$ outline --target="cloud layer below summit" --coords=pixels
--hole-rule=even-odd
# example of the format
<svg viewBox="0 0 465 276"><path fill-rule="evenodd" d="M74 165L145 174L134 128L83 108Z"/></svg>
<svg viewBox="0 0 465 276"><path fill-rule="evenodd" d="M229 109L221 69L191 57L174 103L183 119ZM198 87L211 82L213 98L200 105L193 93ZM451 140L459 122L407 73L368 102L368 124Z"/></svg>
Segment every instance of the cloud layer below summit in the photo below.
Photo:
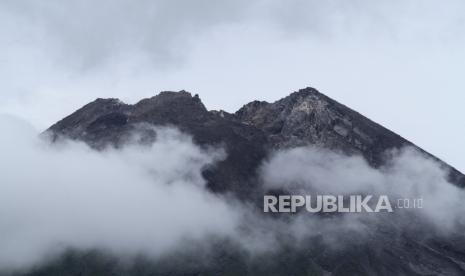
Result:
<svg viewBox="0 0 465 276"><path fill-rule="evenodd" d="M282 246L297 246L314 237L330 248L356 243L364 243L368 240L354 238L378 234L377 227L397 227L395 233L411 231L417 235L447 236L463 230L464 192L445 180L446 173L438 164L411 150L402 151L392 156L387 165L379 170L372 169L361 157L350 157L315 148L298 148L275 153L262 166L260 173L264 188L280 188L304 195L314 193L339 195L362 194L386 194L392 198L423 198L424 209L396 210L393 217L383 213L346 214L332 218L303 212L289 218L285 213L282 218L259 215L260 209L231 198L209 192L201 175L202 168L225 158L225 152L220 148L202 149L195 145L190 137L173 128L156 128L157 140L151 145L128 144L121 149L108 149L98 152L79 142L65 141L53 145L39 137L37 132L28 124L16 118L0 116L0 124L10 130L0 136L0 245L0 270L26 268L51 260L70 248L81 250L99 249L121 258L130 258L142 254L154 259L179 250L187 251L192 248L207 255L216 240L226 239L233 245L252 255L277 251ZM412 217L417 223L410 224Z"/></svg>

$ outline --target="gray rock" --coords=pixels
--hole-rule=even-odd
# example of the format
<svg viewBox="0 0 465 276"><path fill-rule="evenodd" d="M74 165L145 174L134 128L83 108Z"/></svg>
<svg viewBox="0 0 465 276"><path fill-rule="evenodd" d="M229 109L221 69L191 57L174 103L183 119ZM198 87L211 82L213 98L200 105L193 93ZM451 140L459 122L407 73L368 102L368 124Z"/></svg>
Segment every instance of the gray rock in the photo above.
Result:
<svg viewBox="0 0 465 276"><path fill-rule="evenodd" d="M195 142L204 147L214 145L223 146L228 154L226 159L212 168L205 168L203 174L213 192L231 192L242 200L256 200L263 192L256 178L257 169L271 151L305 145L314 145L349 154L362 154L372 167L383 165L386 150L408 146L419 148L410 142L358 113L311 88L305 88L273 103L255 101L247 104L233 114L222 111L208 111L197 96L184 91L176 92L162 92L158 95L129 106L115 99L97 99L50 127L47 131L55 142L63 137L84 141L97 150L109 145L119 147L127 141L131 132L141 124L174 126L192 135ZM465 275L465 242L462 234L446 240L438 238L424 240L419 236L398 233L395 227L388 224L385 228L374 231L365 237L353 237L354 246L336 253L327 251L325 247L318 244L318 239L309 242L308 246L280 251L253 262L232 247L218 246L216 254L217 261L203 267L189 257L187 263L196 267L190 268L183 259L166 260L163 265L146 262L132 269L142 276L141 271L145 271L143 275L442 275ZM82 273L81 266L91 271L102 271L117 275L135 275L125 270L115 271L115 266L109 266L106 258L99 257L91 258L77 253L39 270L28 275L93 275L92 272ZM429 154L450 171L450 180L458 186L465 187L465 177L457 170ZM153 137L157 134L148 132L146 136Z"/></svg>

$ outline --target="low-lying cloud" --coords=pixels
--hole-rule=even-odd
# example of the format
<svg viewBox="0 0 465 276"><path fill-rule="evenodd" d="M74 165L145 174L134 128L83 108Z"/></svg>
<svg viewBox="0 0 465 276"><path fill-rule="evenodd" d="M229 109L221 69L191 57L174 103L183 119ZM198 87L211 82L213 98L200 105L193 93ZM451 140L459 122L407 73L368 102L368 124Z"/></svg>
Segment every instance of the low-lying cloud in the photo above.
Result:
<svg viewBox="0 0 465 276"><path fill-rule="evenodd" d="M401 219L400 230L406 230L409 223L406 215L421 218L421 222L415 227L417 231L426 225L436 230L440 233L449 233L465 225L465 219L463 215L465 208L463 201L465 197L465 192L447 180L448 171L437 162L412 148L405 148L387 153L385 165L377 169L371 167L362 156L347 156L324 149L312 147L303 147L277 152L262 168L263 184L269 189L283 189L291 194L344 195L388 195L395 208L398 199L423 199L423 204L422 208L397 209L393 211ZM359 219L359 215L349 214L348 217ZM383 214L377 214L376 219L382 218ZM365 215L363 219L374 215ZM356 221L364 224L368 221ZM374 220L368 220L369 225ZM392 220L392 216L387 219ZM354 225L352 221L349 225Z"/></svg>
<svg viewBox="0 0 465 276"><path fill-rule="evenodd" d="M368 242L364 237L369 234L376 237L380 228L391 234L426 232L431 236L445 238L463 229L464 191L446 181L447 172L436 162L409 148L391 152L385 166L377 169L370 167L362 157L341 155L327 150L310 147L290 149L272 153L259 171L264 190L281 189L294 194L385 194L392 198L423 198L423 209L396 210L391 214L380 213L342 214L328 216L303 212L277 215L262 214L258 206L207 191L201 170L226 157L222 148L199 148L190 137L173 128L155 127L156 139L152 144L137 144L137 139L118 149L110 147L98 152L81 142L67 140L52 144L25 122L11 117L1 116L0 123L7 130L0 138L0 243L0 270L24 269L52 260L70 248L84 251L100 249L121 257L144 255L155 260L185 247L202 246L197 251L208 251L213 240L226 239L252 257L269 252L278 252L284 246L299 249L313 246L312 239L316 238L324 247L341 249L350 244Z"/></svg>
<svg viewBox="0 0 465 276"><path fill-rule="evenodd" d="M25 123L11 118L0 117L0 121L5 130L0 139L0 242L2 249L0 253L0 269L24 267L39 262L45 256L62 252L69 247L85 250L95 248L102 248L118 254L134 254L143 253L155 256L169 251L186 239L200 240L209 235L229 235L235 231L238 217L233 207L219 197L204 190L205 181L200 174L203 167L223 158L223 152L219 150L205 151L194 145L189 137L175 130L162 128L157 129L157 141L150 146L128 145L120 150L109 148L99 153L82 143L67 141L63 144L51 145L46 141L39 139L36 132Z"/></svg>

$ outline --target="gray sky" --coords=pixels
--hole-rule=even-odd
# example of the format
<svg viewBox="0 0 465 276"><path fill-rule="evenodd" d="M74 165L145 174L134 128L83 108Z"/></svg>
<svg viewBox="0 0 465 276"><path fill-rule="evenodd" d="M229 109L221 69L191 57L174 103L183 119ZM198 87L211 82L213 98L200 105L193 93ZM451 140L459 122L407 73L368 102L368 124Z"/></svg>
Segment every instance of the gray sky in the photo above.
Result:
<svg viewBox="0 0 465 276"><path fill-rule="evenodd" d="M389 128L465 172L464 123L465 83L462 78L465 67L465 3L461 1L276 1L131 1L127 0L107 1L28 1L0 0L0 113L8 113L25 119L41 130L97 97L116 97L131 103L165 90L186 90L199 94L208 108L234 111L249 101L256 99L274 101L300 88L311 86Z"/></svg>

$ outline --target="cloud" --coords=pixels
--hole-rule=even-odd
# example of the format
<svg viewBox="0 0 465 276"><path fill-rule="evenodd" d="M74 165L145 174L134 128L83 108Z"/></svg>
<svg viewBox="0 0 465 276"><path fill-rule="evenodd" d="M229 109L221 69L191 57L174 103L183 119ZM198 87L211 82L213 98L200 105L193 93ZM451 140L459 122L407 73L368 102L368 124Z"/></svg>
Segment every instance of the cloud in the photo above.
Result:
<svg viewBox="0 0 465 276"><path fill-rule="evenodd" d="M233 112L249 101L256 100L274 101L300 88L312 86L398 133L460 169L465 168L460 148L464 130L456 127L463 116L460 104L463 100L462 61L465 57L463 15L465 8L463 1L450 0L440 4L436 1L299 1L168 1L98 1L7 1L0 2L0 73L2 77L0 111L24 118L35 126L44 129L73 111L98 97L117 97L130 104L164 90L177 91L183 89L199 94L209 109L222 109Z"/></svg>
<svg viewBox="0 0 465 276"><path fill-rule="evenodd" d="M111 251L118 255L146 254L150 256L157 256L175 249L179 244L190 240L200 241L212 235L221 237L230 235L234 232L238 222L238 211L224 199L204 190L205 180L200 176L201 168L223 157L221 150L205 151L194 145L190 138L173 129L157 128L157 141L151 146L127 145L123 150L109 149L98 153L81 143L68 141L64 144L52 145L38 138L36 132L23 122L2 116L0 120L2 126L8 129L0 139L1 156L0 161L0 242L2 249L0 256L0 269L24 268L42 261L45 256L57 256L69 247L82 250L97 248Z"/></svg>
<svg viewBox="0 0 465 276"><path fill-rule="evenodd" d="M206 1L198 1L194 3L189 1L143 1L136 3L125 0L103 1L97 3L93 1L50 1L46 3L8 1L3 2L4 12L8 17L7 22L20 25L18 38L27 39L41 46L47 51L56 51L61 62L83 69L88 69L122 57L126 54L137 55L141 54L158 66L175 61L188 46L191 39L215 26L240 20L245 10L250 6L247 1L218 1L214 2ZM39 34L33 33L39 30Z"/></svg>
<svg viewBox="0 0 465 276"><path fill-rule="evenodd" d="M387 164L378 169L372 168L361 156L347 156L324 149L312 147L303 147L277 152L263 165L261 173L264 186L269 189L283 189L291 194L312 195L387 195L395 209L398 199L423 199L423 208L413 209L398 209L394 210L396 217L385 216L381 213L371 219L366 215L348 214L341 219L347 223L339 223L337 229L344 229L344 226L375 230L371 228L379 223L387 225L396 219L399 224L399 232L408 231L418 231L426 228L437 234L450 234L461 229L465 224L463 214L465 207L463 200L465 192L461 189L447 181L448 172L439 163L411 148L405 148L401 150L394 150L386 156ZM319 227L328 223L328 230L334 226L334 220L321 220ZM412 217L419 219L419 223L412 227L409 222ZM334 229L328 232L335 236ZM302 224L308 219L297 221Z"/></svg>
<svg viewBox="0 0 465 276"><path fill-rule="evenodd" d="M465 7L461 1L447 1L448 5L438 5L433 1L424 1L420 4L416 1L369 1L365 0L349 2L339 1L295 1L291 4L280 1L195 1L141 1L136 4L126 0L93 2L94 1L50 1L43 3L32 1L2 1L4 20L7 25L1 30L12 36L3 39L8 43L34 44L50 54L58 54L62 63L74 64L83 68L92 67L122 57L125 53L131 55L147 55L158 67L167 61L171 62L188 51L193 39L227 25L260 24L264 27L272 27L284 34L320 36L330 38L353 36L365 36L403 40L412 38L436 42L439 38L444 42L461 39L459 35L465 27L460 16ZM10 27L20 26L13 31Z"/></svg>
<svg viewBox="0 0 465 276"><path fill-rule="evenodd" d="M390 199L403 198L423 198L424 209L396 210L393 216L385 213L352 213L329 216L301 212L293 215L282 214L275 216L261 213L261 202L245 202L207 191L201 173L202 169L225 157L223 150L216 148L203 149L193 144L191 137L171 128L155 127L156 139L152 144L139 144L141 132L135 133L131 142L119 149L109 147L102 151L96 151L81 142L66 140L52 144L40 137L33 127L21 120L10 116L0 116L0 124L9 130L0 137L0 243L2 247L0 254L0 270L25 269L53 260L70 248L82 251L98 249L123 259L130 259L139 255L147 256L151 260L158 260L187 248L195 248L196 257L208 256L217 241L227 241L228 246L252 258L281 252L283 248L301 250L322 246L327 250L346 250L350 245L371 243L363 237L371 236L381 243L388 235L414 234L418 238L434 237L447 239L463 229L464 192L445 180L446 172L434 161L411 149L391 152L386 158L387 164L379 169L372 168L360 156L346 156L323 149L304 147L275 152L264 162L260 172L263 189L280 189L297 194L334 194L338 195L365 194L387 194Z"/></svg>
<svg viewBox="0 0 465 276"><path fill-rule="evenodd" d="M319 217L296 216L290 222L259 217L246 206L233 204L203 190L204 181L199 173L202 166L214 163L222 153L201 151L184 135L169 129L159 129L163 137L151 147L131 145L121 151L110 149L102 153L94 152L81 143L70 142L57 148L37 139L35 127L43 129L97 97L119 97L129 104L163 90L187 90L200 94L208 108L235 110L243 104L254 99L273 101L297 89L311 85L403 135L455 165L463 167L463 129L455 126L462 124L464 39L464 2L451 0L439 4L435 1L228 1L139 1L136 6L132 1L7 1L0 2L0 72L2 76L0 110L27 120L33 127L15 119L2 117L0 193L0 243L10 249L0 253L0 265L20 266L36 262L43 253L59 251L67 246L86 248L100 246L119 252L145 251L156 256L165 248L173 248L186 236L200 238L212 233L222 236L234 236L235 241L252 250L268 250L283 240L310 237L323 233L328 240L341 236L341 219L346 231L366 231L374 221L358 216L345 216L337 220L323 220ZM297 149L278 153L264 165L263 180L268 187L293 185L299 189L346 193L359 192L384 192L394 196L424 196L425 210L412 213L422 217L431 228L453 231L461 222L463 192L444 180L444 172L436 163L408 150L393 154L391 163L379 170L371 169L361 157L348 157L314 149ZM248 236L232 230L245 219L249 223ZM164 208L171 200L179 206L172 210ZM154 248L147 240L160 244L160 250ZM246 215L236 209L248 208Z"/></svg>

